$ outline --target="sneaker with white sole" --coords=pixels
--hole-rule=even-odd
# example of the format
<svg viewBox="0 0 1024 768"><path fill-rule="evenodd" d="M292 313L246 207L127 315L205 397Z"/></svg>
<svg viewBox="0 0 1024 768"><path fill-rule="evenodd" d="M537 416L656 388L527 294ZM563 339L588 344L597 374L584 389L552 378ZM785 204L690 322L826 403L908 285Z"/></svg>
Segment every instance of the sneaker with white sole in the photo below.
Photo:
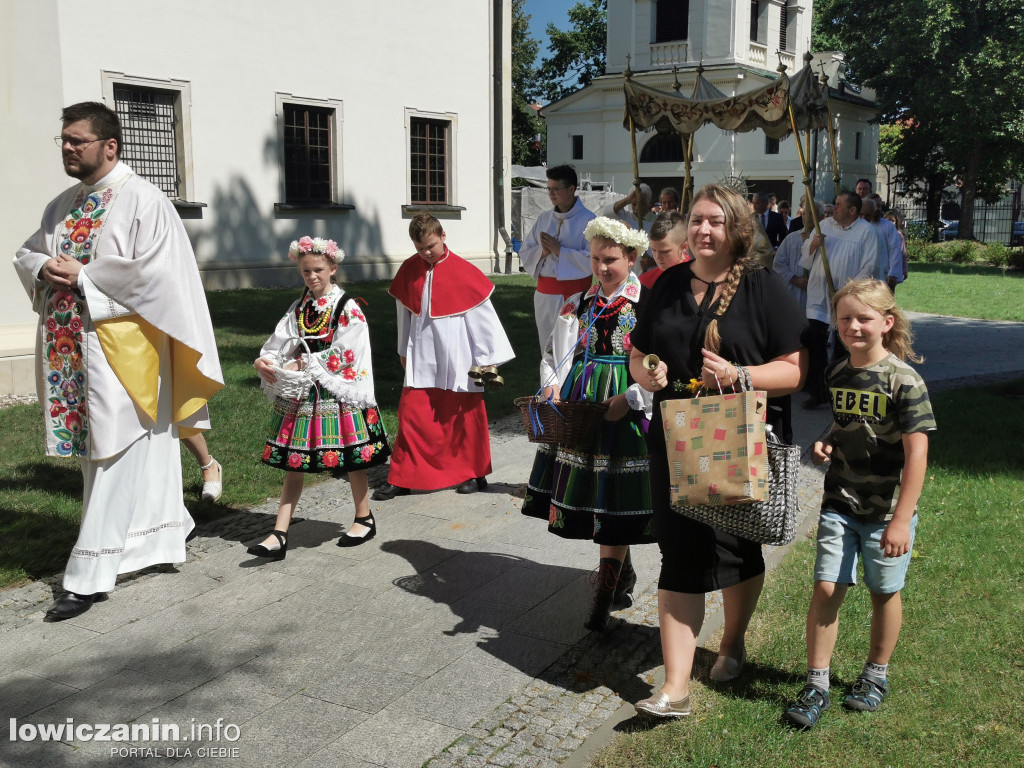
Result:
<svg viewBox="0 0 1024 768"><path fill-rule="evenodd" d="M812 728L818 721L822 713L830 707L829 693L809 684L802 689L797 698L789 707L782 716L783 721L798 728L807 729Z"/></svg>
<svg viewBox="0 0 1024 768"><path fill-rule="evenodd" d="M865 677L859 677L853 685L849 694L844 698L843 707L850 710L872 712L878 709L889 691L889 687L886 681L879 681Z"/></svg>

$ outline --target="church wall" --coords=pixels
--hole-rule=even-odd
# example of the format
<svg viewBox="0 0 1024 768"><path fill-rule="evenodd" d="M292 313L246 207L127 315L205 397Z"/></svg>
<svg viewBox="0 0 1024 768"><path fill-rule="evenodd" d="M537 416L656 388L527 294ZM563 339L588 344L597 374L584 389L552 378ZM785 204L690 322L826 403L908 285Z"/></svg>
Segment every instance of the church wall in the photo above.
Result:
<svg viewBox="0 0 1024 768"><path fill-rule="evenodd" d="M493 2L435 1L428 7L406 0L381 13L380 7L352 0L299 0L283 12L280 4L261 1L242 4L187 0L171 4L133 0L111 0L103 6L103 23L89 25L89 56L59 56L59 52L81 49L81 6L69 0L9 4L17 10L14 23L3 25L3 37L31 39L39 72L23 67L3 69L20 86L8 111L34 117L19 128L25 150L17 170L40 179L32 200L24 202L7 252L11 255L37 225L44 204L68 184L51 138L59 132L60 106L82 100L104 100L112 107L112 83L128 81L177 91L186 115L182 124L184 197L199 206L179 208L208 287L239 287L255 284L300 284L293 264L286 259L287 243L305 233L334 238L348 254L340 271L343 280L388 278L413 251L407 235L410 209L407 126L411 117L451 121L448 146L454 210L439 213L452 249L489 271L504 248L498 237L494 179ZM335 108L336 202L355 207L350 210L283 210L282 158L278 117L283 103L307 103ZM503 119L510 125L510 3L504 6ZM8 316L0 315L0 345L6 326L33 321L28 302L15 296ZM506 129L498 155L507 165L511 152L511 133ZM19 48L5 45L3 56L14 60ZM39 44L52 48L51 55L38 55ZM506 223L510 212L510 196L505 201Z"/></svg>

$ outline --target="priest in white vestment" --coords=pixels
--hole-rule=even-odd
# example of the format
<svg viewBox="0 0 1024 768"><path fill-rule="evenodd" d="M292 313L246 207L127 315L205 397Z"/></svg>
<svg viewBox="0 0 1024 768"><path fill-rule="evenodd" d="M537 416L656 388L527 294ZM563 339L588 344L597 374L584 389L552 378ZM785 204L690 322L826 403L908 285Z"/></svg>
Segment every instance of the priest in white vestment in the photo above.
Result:
<svg viewBox="0 0 1024 768"><path fill-rule="evenodd" d="M114 588L117 575L157 564L185 561L185 539L195 525L183 504L179 438L210 427L206 402L223 384L209 313L191 245L178 215L166 195L119 160L121 131L117 115L99 102L86 102L65 108L60 142L65 171L81 182L62 193L46 207L39 230L18 250L14 264L40 318L37 339L37 388L43 409L47 455L78 457L84 477L82 524L64 575L65 593L46 614L49 620L69 619L89 609L97 597Z"/></svg>

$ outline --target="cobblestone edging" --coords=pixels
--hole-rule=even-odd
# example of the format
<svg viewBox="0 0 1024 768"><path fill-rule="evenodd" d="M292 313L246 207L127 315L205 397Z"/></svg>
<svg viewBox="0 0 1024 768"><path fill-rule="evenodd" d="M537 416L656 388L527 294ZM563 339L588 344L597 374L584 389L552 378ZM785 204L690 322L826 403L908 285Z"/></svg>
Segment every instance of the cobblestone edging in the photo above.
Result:
<svg viewBox="0 0 1024 768"><path fill-rule="evenodd" d="M526 687L473 726L469 732L426 763L425 768L556 768L578 748L627 701L618 691L636 691L639 677L650 686L662 661L658 625L656 583L637 596L632 608L616 613L617 620L605 634L590 633ZM808 516L817 514L821 493L823 471L807 464L801 468L798 492L801 510L797 528L802 531ZM722 596L716 592L706 598L706 617L718 613ZM766 558L779 547L765 547ZM631 702L648 694L627 698Z"/></svg>

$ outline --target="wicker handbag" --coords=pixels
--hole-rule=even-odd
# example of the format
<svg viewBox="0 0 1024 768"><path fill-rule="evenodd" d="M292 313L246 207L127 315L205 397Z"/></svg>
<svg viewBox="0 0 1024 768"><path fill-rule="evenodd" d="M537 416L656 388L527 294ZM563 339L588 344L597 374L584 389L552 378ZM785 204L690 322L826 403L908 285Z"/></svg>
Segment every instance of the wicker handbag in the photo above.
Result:
<svg viewBox="0 0 1024 768"><path fill-rule="evenodd" d="M672 509L678 513L727 533L764 544L779 545L787 544L795 538L796 520L799 510L797 490L797 481L800 464L801 449L797 446L783 444L770 430L767 436L769 481L769 495L766 501L732 505L705 505L695 506L673 505Z"/></svg>

